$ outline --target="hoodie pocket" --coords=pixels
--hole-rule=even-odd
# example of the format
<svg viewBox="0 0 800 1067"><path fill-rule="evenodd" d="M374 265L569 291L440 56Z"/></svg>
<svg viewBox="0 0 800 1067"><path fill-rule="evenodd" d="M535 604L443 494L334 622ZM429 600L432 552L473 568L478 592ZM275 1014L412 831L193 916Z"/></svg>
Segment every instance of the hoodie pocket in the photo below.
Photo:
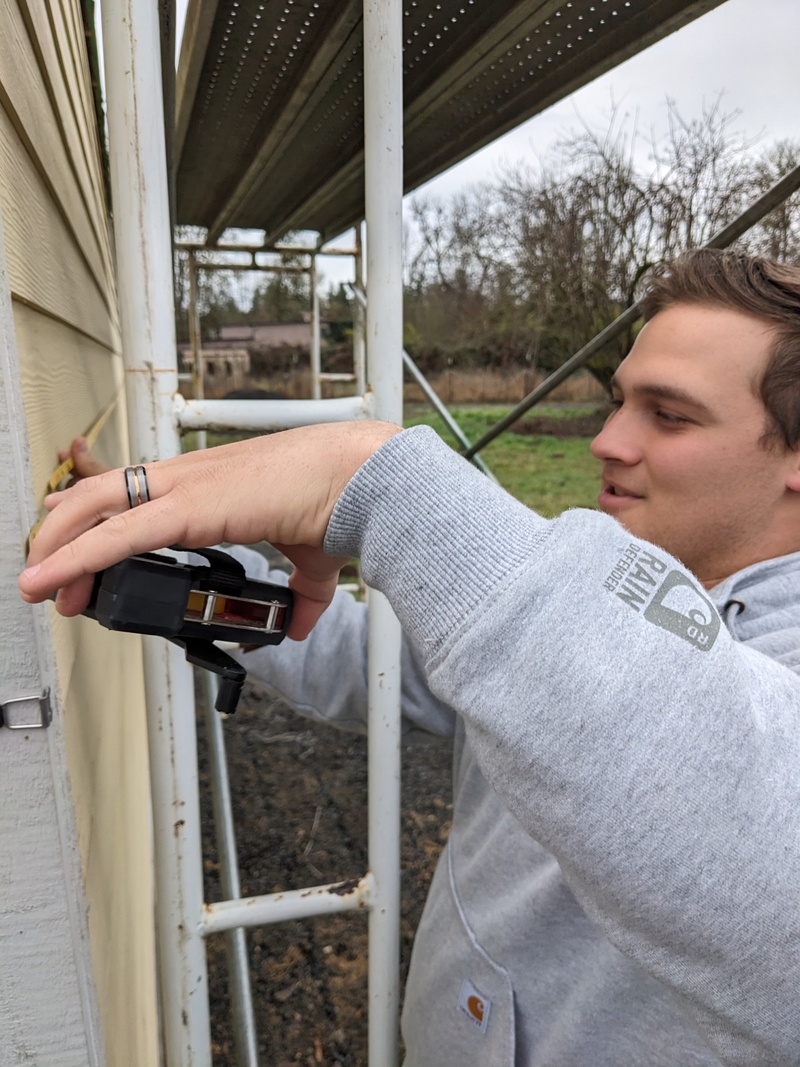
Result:
<svg viewBox="0 0 800 1067"><path fill-rule="evenodd" d="M507 972L484 951L467 923L455 891L450 847L438 866L415 941L403 1007L403 1034L406 1047L406 1067L513 1067L515 1047L513 990Z"/></svg>

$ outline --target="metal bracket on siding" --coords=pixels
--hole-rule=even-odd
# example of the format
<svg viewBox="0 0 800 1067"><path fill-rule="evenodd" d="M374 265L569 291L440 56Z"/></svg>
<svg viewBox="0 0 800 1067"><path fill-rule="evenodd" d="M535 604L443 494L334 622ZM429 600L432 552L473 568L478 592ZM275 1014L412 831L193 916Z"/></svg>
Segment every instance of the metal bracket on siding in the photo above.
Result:
<svg viewBox="0 0 800 1067"><path fill-rule="evenodd" d="M51 723L52 715L49 689L45 689L41 695L14 698L0 704L0 725L14 730L46 728Z"/></svg>

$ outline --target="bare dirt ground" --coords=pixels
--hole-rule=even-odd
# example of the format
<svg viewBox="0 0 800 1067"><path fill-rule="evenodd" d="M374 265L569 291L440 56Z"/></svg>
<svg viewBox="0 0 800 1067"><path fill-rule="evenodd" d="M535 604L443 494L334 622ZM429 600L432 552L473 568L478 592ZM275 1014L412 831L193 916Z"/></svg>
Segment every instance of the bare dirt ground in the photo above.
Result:
<svg viewBox="0 0 800 1067"><path fill-rule="evenodd" d="M238 841L243 895L267 893L361 877L366 871L366 740L302 719L249 683L236 714L224 723ZM367 1064L367 917L351 913L263 927L249 932L248 939L260 1059L263 1067L315 1066L360 1067ZM412 941L435 864L448 832L451 809L450 745L435 741L430 745L407 747L403 754L401 982L405 978ZM214 1067L236 1067L230 1009L224 936L210 939L208 948ZM204 734L201 721L199 731L206 895L208 902L221 899Z"/></svg>

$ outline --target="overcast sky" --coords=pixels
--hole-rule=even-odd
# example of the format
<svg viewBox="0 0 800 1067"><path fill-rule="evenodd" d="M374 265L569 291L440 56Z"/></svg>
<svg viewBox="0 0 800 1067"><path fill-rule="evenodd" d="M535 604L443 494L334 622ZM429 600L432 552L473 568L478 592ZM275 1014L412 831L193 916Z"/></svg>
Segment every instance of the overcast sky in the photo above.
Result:
<svg viewBox="0 0 800 1067"><path fill-rule="evenodd" d="M641 131L664 131L668 98L675 101L684 119L700 117L704 104L712 105L721 92L724 112L741 111L736 127L751 136L763 134L765 144L784 137L800 140L800 0L728 0L719 6L527 122L425 186L424 191L445 196L471 182L494 176L503 161L516 161L532 154L543 155L554 141L579 125L578 116L590 125L604 130L612 100L620 105L623 112L636 113Z"/></svg>

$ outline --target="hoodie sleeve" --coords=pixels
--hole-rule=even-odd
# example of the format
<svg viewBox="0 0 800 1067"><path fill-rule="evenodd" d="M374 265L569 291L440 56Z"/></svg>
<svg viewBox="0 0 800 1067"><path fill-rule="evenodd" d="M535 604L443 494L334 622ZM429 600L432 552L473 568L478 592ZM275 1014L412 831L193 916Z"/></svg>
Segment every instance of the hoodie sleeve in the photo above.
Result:
<svg viewBox="0 0 800 1067"><path fill-rule="evenodd" d="M673 990L723 1062L734 1064L800 1064L800 834L800 679L780 665L732 640L696 579L661 549L634 539L611 518L591 511L573 511L546 521L507 495L448 449L431 431L417 428L392 438L358 471L335 508L326 539L327 552L360 555L366 581L385 592L421 656L432 691L461 714L483 773L531 835L556 855L577 899L615 945Z"/></svg>
<svg viewBox="0 0 800 1067"><path fill-rule="evenodd" d="M367 713L367 613L365 605L346 592L337 592L333 601L309 637L303 643L287 640L276 646L263 646L248 652L232 651L234 658L274 696L280 698L300 714L353 732L366 733ZM452 736L455 720L454 711L430 693L420 655L404 638L401 655L402 742L407 743L430 741L431 735ZM258 580L286 584L287 576L282 570L270 569L265 558L255 550L240 546L229 546L224 549L244 565L249 576Z"/></svg>

